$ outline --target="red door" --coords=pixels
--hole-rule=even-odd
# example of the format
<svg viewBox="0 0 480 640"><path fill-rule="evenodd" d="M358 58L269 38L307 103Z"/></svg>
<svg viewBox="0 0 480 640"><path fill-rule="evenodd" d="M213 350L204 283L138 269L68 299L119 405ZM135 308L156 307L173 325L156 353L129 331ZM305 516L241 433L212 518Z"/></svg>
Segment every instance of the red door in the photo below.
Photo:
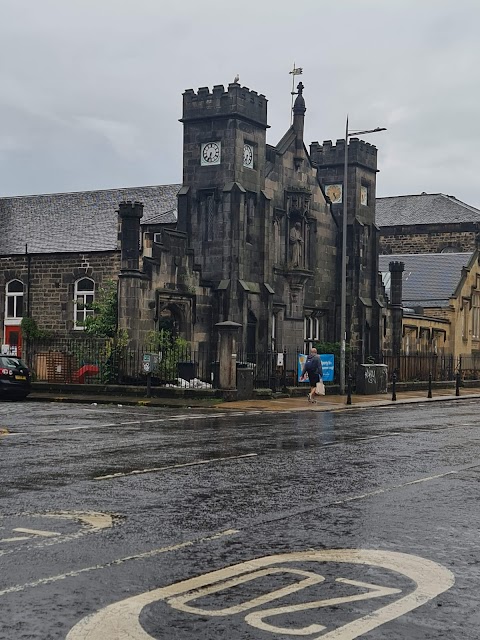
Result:
<svg viewBox="0 0 480 640"><path fill-rule="evenodd" d="M16 348L16 354L19 358L21 355L21 330L20 326L10 326L8 324L5 328L5 343L11 347ZM11 354L13 356L13 349Z"/></svg>

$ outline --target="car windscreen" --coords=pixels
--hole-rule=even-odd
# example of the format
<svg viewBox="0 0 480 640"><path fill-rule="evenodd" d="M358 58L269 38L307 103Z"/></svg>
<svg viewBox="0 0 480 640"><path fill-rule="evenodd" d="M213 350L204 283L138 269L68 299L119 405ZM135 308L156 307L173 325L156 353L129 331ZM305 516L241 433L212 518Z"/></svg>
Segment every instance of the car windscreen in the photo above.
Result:
<svg viewBox="0 0 480 640"><path fill-rule="evenodd" d="M19 358L10 356L0 356L0 366L5 368L9 367L10 368L19 368L17 367L27 368L26 364Z"/></svg>

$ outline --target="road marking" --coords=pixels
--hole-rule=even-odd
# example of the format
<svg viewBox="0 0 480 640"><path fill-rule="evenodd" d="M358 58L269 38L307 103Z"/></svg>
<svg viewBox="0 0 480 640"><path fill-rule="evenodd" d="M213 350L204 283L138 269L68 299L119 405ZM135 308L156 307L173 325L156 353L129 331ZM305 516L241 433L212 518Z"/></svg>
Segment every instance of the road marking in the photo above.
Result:
<svg viewBox="0 0 480 640"><path fill-rule="evenodd" d="M31 536L18 536L20 537L16 537L0 539L0 543L8 543L22 541L31 539Z"/></svg>
<svg viewBox="0 0 480 640"><path fill-rule="evenodd" d="M33 536L50 537L60 536L61 534L57 532L48 531L31 529L25 528L14 528L13 531L20 533L25 533L29 534Z"/></svg>
<svg viewBox="0 0 480 640"><path fill-rule="evenodd" d="M224 413L211 414L185 414L174 416L141 420L126 421L117 423L99 424L91 424L73 427L57 428L36 430L31 432L10 432L4 435L13 436L34 436L40 434L46 434L72 431L77 430L96 429L100 429L125 426L134 425L136 424L141 425L148 423L176 422L183 420L220 418L228 415ZM241 416L246 415L244 411L240 413L228 414L230 416Z"/></svg>
<svg viewBox="0 0 480 640"><path fill-rule="evenodd" d="M28 588L32 588L61 581L69 577L76 577L81 574L104 569L109 567L121 565L129 561L140 560L154 557L161 554L175 551L198 544L215 540L238 533L238 530L230 529L208 536L200 538L188 540L184 542L152 550L142 553L117 559L101 565L96 565L53 576L48 577L20 585L16 585L2 590L0 590L0 597L7 594L24 591Z"/></svg>
<svg viewBox="0 0 480 640"><path fill-rule="evenodd" d="M160 467L155 467L137 470L133 470L128 472L119 472L111 474L93 477L94 480L106 480L110 479L157 472L167 471L167 470L183 468L193 466L197 466L216 463L219 462L243 459L247 458L258 457L258 453L250 453L236 456L222 457L205 460L200 460L187 463L182 463Z"/></svg>
<svg viewBox="0 0 480 640"><path fill-rule="evenodd" d="M417 608L452 587L455 582L454 575L446 568L432 561L416 556L391 551L356 549L340 549L289 553L258 558L134 596L108 606L85 618L75 625L68 634L66 640L103 640L107 638L127 638L131 640L150 640L154 638L144 630L139 620L143 608L155 602L164 601L166 605L193 615L208 616L227 616L243 614L267 603L324 581L324 576L316 573L288 567L288 562L314 563L313 570L322 567L321 563L342 563L377 567L406 577L415 583L416 588L406 595L344 625L317 636L313 640L352 640ZM284 628L265 622L267 618L311 609L315 610L350 602L400 594L401 590L395 587L372 584L340 577L335 581L368 590L363 593L311 602L307 592L304 603L259 610L247 614L244 618L245 623L255 628L272 633L276 638L280 635L310 635L326 629L323 624L316 623L304 628ZM261 578L272 572L288 573L305 578L301 582L297 580L288 586L225 609L190 607L187 603L207 595L224 592L241 584ZM224 598L228 603L228 593Z"/></svg>
<svg viewBox="0 0 480 640"><path fill-rule="evenodd" d="M21 542L26 540L30 540L35 543L27 547L24 545L11 549L0 550L0 556L8 555L20 551L24 552L30 549L36 549L77 539L87 534L96 533L113 526L115 521L119 516L101 512L59 511L60 512L40 513L19 513L8 517L25 518L44 518L70 520L78 521L83 527L78 531L64 535L59 533L48 531L41 531L34 529L17 528L12 530L18 532L28 532L29 536L12 537L0 539L0 543L4 543ZM43 538L40 542L36 540L37 535ZM7 517L0 515L0 519Z"/></svg>

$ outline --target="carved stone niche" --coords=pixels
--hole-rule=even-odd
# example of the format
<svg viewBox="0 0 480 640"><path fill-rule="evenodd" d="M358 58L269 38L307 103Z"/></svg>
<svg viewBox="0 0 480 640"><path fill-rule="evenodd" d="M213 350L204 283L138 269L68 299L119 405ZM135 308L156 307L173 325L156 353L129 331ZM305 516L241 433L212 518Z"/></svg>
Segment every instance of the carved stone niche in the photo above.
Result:
<svg viewBox="0 0 480 640"><path fill-rule="evenodd" d="M304 296L304 290L305 284L310 277L310 273L299 271L291 271L286 274L286 278L289 285L290 292L288 304L288 316L291 318L303 318Z"/></svg>
<svg viewBox="0 0 480 640"><path fill-rule="evenodd" d="M308 259L307 255L308 247L308 223L310 207L311 193L304 191L289 191L286 195L286 199L287 217L289 222L287 231L288 235L288 242L287 261L288 269L303 269L308 268Z"/></svg>

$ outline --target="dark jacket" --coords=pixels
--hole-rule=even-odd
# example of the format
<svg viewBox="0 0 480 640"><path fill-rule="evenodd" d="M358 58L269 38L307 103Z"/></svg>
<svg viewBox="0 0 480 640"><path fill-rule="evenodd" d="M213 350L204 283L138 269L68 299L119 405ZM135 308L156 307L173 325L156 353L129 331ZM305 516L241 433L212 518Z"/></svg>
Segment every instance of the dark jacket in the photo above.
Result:
<svg viewBox="0 0 480 640"><path fill-rule="evenodd" d="M308 374L313 375L318 375L323 378L323 371L320 357L317 353L316 355L308 355L307 359L303 367L302 375ZM310 365L310 361L314 365L309 369Z"/></svg>

